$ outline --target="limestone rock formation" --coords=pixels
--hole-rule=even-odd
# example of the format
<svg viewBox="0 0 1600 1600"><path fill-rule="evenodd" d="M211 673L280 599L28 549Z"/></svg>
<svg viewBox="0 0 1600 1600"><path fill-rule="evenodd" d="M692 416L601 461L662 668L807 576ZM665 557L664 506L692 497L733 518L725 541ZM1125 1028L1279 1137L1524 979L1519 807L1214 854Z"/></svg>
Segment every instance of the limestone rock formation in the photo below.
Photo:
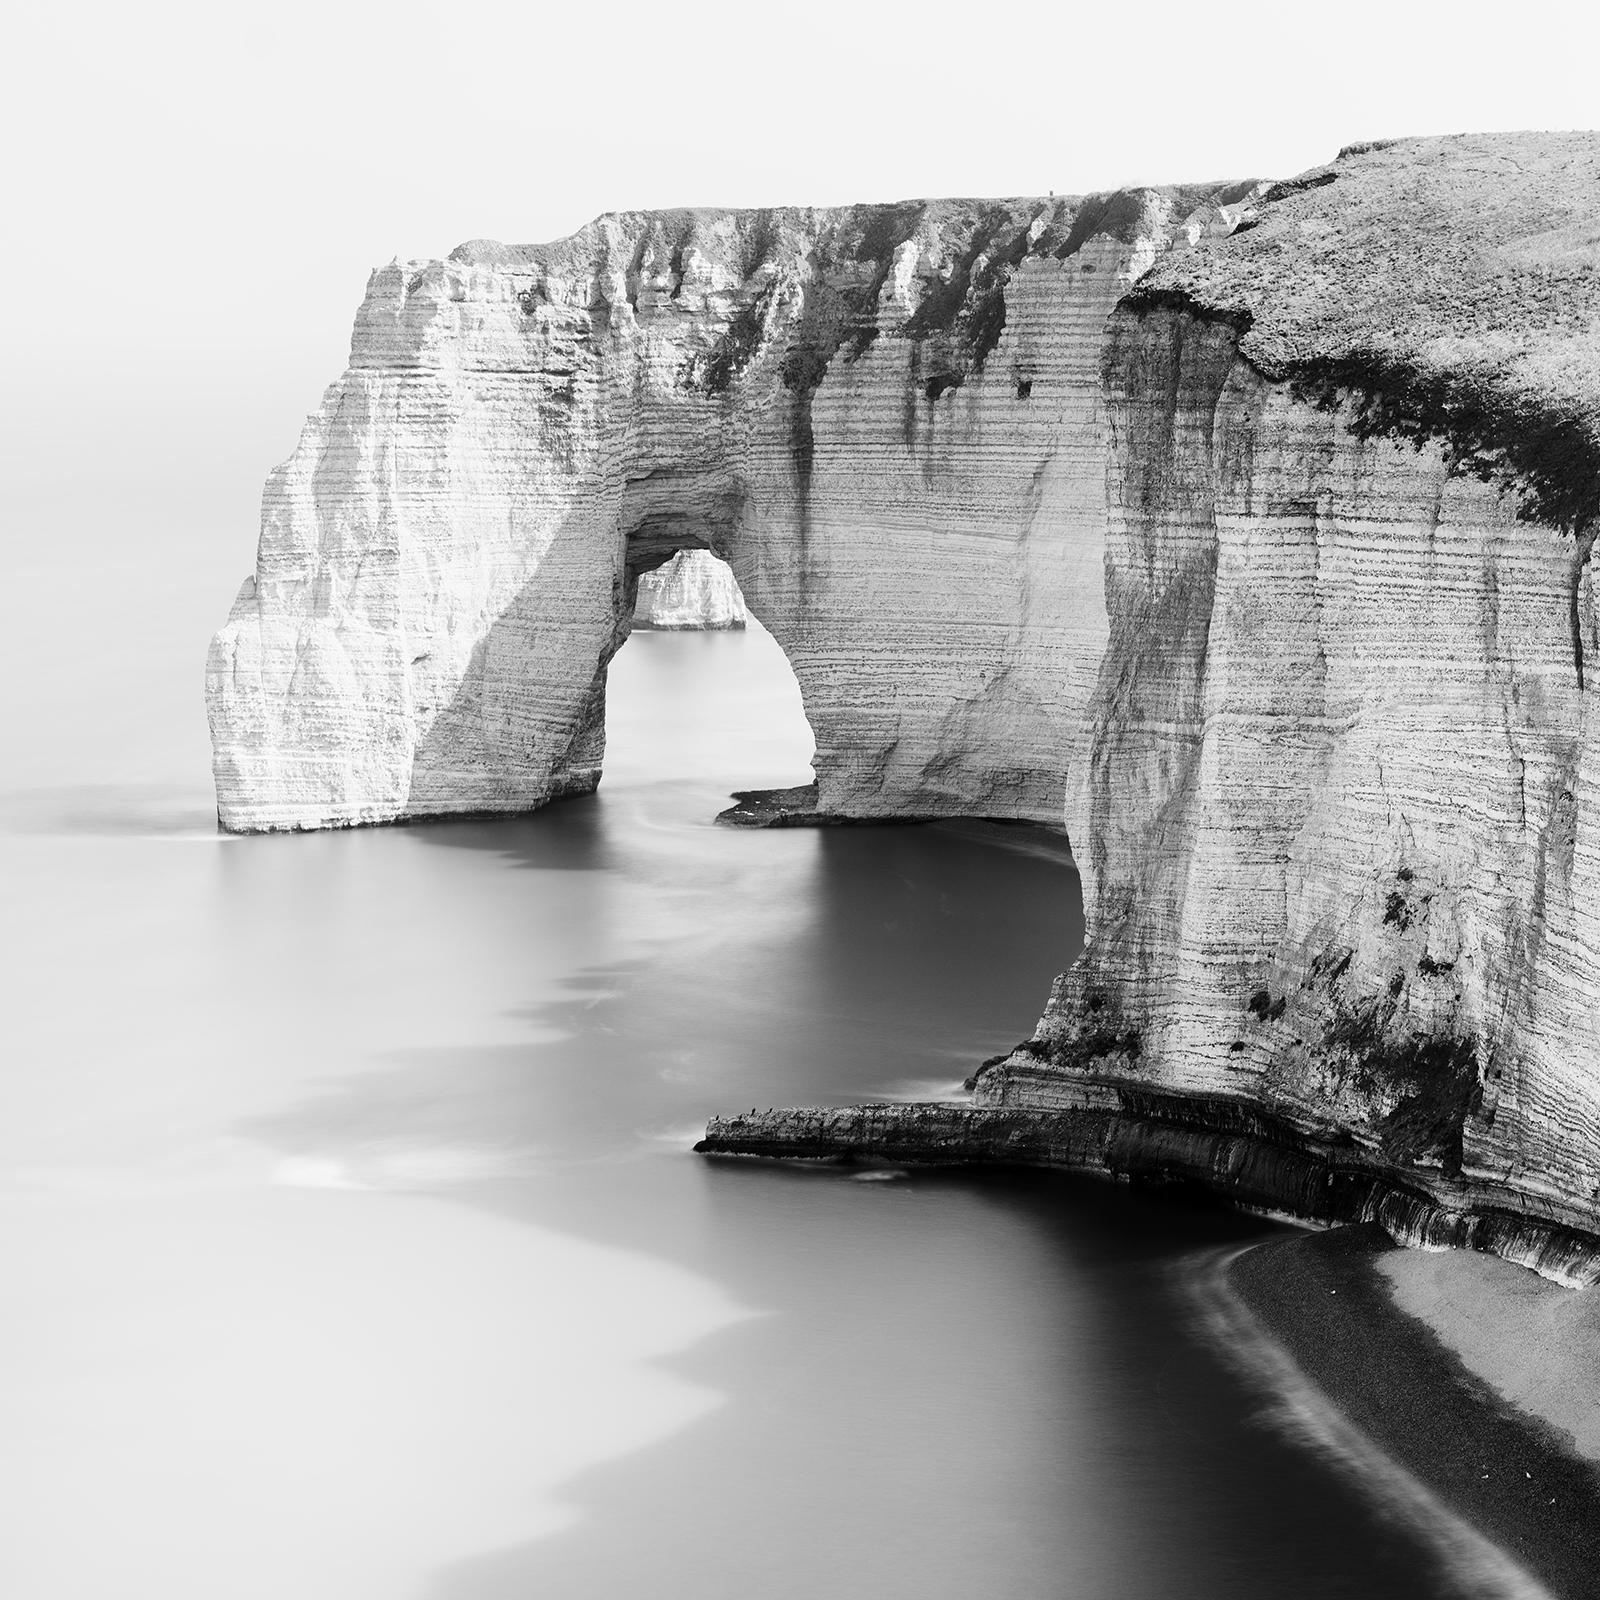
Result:
<svg viewBox="0 0 1600 1600"><path fill-rule="evenodd" d="M1107 643L1091 705L1085 824L1075 834L1090 936L1082 960L1059 981L1035 1038L976 1077L973 1114L1114 1119L1118 1135L1081 1158L1114 1171L1187 1175L1308 1216L1380 1207L1402 1235L1488 1246L1562 1276L1592 1277L1595 1257L1570 1246L1600 1220L1600 760L1588 721L1597 633L1589 553L1600 495L1600 139L1592 135L1496 135L1365 147L1268 194L1250 226L1216 247L1169 259L1142 280L1113 314L1104 372L1108 429ZM800 1117L711 1143L829 1143ZM833 1148L871 1150L881 1140L841 1123Z"/></svg>
<svg viewBox="0 0 1600 1600"><path fill-rule="evenodd" d="M719 553L793 662L818 745L816 799L777 808L786 821L959 814L1065 821L1083 874L1090 943L1056 988L1034 1039L977 1074L969 1108L781 1114L712 1127L711 1150L1050 1160L1202 1182L1305 1215L1375 1214L1419 1239L1482 1244L1574 1277L1600 1221L1600 837L1588 708L1598 634L1589 559L1600 481L1600 138L1497 134L1359 147L1298 180L1062 199L608 217L549 247L464 246L447 261L393 265L373 275L345 373L267 488L258 566L213 648L208 677L221 821L233 829L311 827L536 805L599 779L606 663L628 633L638 577L686 548Z"/></svg>
<svg viewBox="0 0 1600 1600"><path fill-rule="evenodd" d="M1152 262L1234 227L1254 190L1248 182L1067 199L612 215L551 246L462 245L447 261L395 263L373 274L354 332L350 363L265 489L258 563L212 649L206 680L221 824L235 830L325 827L460 811L515 811L594 786L601 772L606 665L628 633L638 577L685 549L708 547L729 561L747 603L789 655L814 733L821 812L857 816L973 814L1058 821L1082 771L1083 721L1105 644L1102 348L1109 311Z"/></svg>
<svg viewBox="0 0 1600 1600"><path fill-rule="evenodd" d="M664 566L639 578L633 627L675 631L710 630L735 630L745 628L748 614L730 568L705 550L683 550L674 555Z"/></svg>

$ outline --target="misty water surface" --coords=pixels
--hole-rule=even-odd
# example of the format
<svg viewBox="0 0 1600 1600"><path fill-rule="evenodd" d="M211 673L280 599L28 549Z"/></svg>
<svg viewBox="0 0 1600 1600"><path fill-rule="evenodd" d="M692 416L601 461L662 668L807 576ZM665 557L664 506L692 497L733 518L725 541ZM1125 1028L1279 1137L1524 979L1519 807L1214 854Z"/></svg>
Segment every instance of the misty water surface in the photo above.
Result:
<svg viewBox="0 0 1600 1600"><path fill-rule="evenodd" d="M523 1597L1151 1597L1412 1596L1435 1592L1418 1555L1328 1470L1252 1420L1254 1404L1188 1329L1175 1271L1198 1252L1263 1234L1265 1225L1044 1174L860 1177L696 1159L687 1146L712 1111L950 1091L977 1061L1023 1036L1082 935L1075 873L1025 829L994 837L951 826L747 833L710 826L731 787L804 780L810 743L788 668L767 635L637 635L614 667L608 773L600 794L518 820L249 839L218 838L192 731L198 697L141 704L138 739L86 751L81 727L110 727L125 637L94 638L25 729L25 777L0 797L6 905L0 1408L8 1530L0 1546L0 1592L24 1600L519 1600Z"/></svg>

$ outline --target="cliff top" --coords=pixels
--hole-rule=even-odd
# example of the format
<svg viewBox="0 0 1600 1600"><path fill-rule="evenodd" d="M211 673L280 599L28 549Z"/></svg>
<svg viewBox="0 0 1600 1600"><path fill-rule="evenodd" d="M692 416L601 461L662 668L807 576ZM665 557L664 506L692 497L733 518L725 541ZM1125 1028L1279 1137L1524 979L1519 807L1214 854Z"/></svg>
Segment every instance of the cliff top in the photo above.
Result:
<svg viewBox="0 0 1600 1600"><path fill-rule="evenodd" d="M1158 211L1184 218L1206 205L1239 207L1259 186L1255 179L1134 187L1090 194L988 198L931 198L822 207L785 206L758 208L693 207L604 213L569 236L542 243L509 244L485 239L466 241L451 252L451 260L470 264L554 267L592 260L597 252L625 241L663 245L680 254L690 246L724 255L732 247L751 271L768 259L784 238L811 241L825 235L861 260L875 260L890 254L921 231L948 238L983 232L982 248L1002 229L1010 236L1019 224L1027 238L1016 241L1019 254L1071 256L1090 238L1104 235L1130 242Z"/></svg>
<svg viewBox="0 0 1600 1600"><path fill-rule="evenodd" d="M1004 333L1007 283L1028 261L1066 261L1096 240L1117 240L1141 267L1180 239L1189 245L1235 228L1265 186L1253 180L1133 188L1090 195L996 200L934 199L823 208L691 209L606 213L565 239L539 245L507 245L479 239L457 247L451 261L528 276L519 298L528 312L546 299L598 309L607 327L614 302L700 316L717 339L686 372L686 381L713 393L732 392L761 348L778 343L777 375L787 389L807 395L819 386L837 355L851 364L885 332L925 344L921 378L931 402L981 368ZM914 254L900 315L884 326L884 295L908 245Z"/></svg>
<svg viewBox="0 0 1600 1600"><path fill-rule="evenodd" d="M1514 484L1523 492L1523 514L1577 531L1588 529L1600 507L1600 133L1511 133L1411 139L1349 147L1336 161L1267 190L1256 216L1206 250L1168 259L1141 281L1128 302L1135 309L1177 304L1241 329L1240 352L1270 378L1287 380L1314 403L1332 405L1340 391L1357 396L1358 431L1443 441L1456 469Z"/></svg>

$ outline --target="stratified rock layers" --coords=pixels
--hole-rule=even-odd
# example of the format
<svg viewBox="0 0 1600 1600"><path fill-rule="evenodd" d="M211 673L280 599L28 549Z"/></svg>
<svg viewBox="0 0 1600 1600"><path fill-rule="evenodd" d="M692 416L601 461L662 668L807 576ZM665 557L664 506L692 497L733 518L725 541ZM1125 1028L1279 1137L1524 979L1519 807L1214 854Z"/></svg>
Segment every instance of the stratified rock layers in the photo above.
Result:
<svg viewBox="0 0 1600 1600"><path fill-rule="evenodd" d="M1565 345L1569 372L1588 368L1600 292L1566 241L1555 285L1536 242L1591 216L1600 193L1600 140L1556 137L1437 141L1359 153L1264 211L1260 228L1203 261L1157 272L1115 316L1105 372L1111 449L1107 588L1111 636L1092 715L1091 822L1081 851L1091 936L1084 958L1057 986L1034 1049L983 1075L982 1104L1047 1103L1076 1074L1241 1102L1287 1118L1320 1143L1348 1142L1370 1167L1402 1176L1453 1209L1505 1202L1557 1223L1592 1226L1600 1193L1600 1081L1595 979L1600 970L1593 750L1578 657L1594 653L1595 613L1583 529L1519 520L1532 495L1447 470L1501 409L1525 406L1519 371ZM1472 374L1485 343L1495 345L1464 406L1418 413L1416 373ZM1581 442L1594 417L1582 382L1542 386ZM1331 359L1366 374L1367 390L1307 386ZM1356 280L1343 311L1329 307L1335 261ZM1506 476L1504 452L1476 463L1487 476Z"/></svg>
<svg viewBox="0 0 1600 1600"><path fill-rule="evenodd" d="M209 686L221 820L231 828L309 827L531 805L598 781L606 662L627 634L638 576L690 547L721 554L794 665L818 745L818 815L1065 818L1083 876L1089 939L1027 1045L981 1070L964 1111L780 1113L712 1127L707 1149L1054 1162L1195 1179L1259 1204L1332 1217L1373 1209L1418 1239L1478 1243L1578 1278L1600 1201L1600 857L1587 707L1599 640L1588 560L1600 490L1600 141L1589 135L1491 135L1366 147L1263 195L1242 185L1073 200L609 217L553 247L466 246L449 260L376 273L358 323L350 367L268 487L258 568L212 652Z"/></svg>
<svg viewBox="0 0 1600 1600"><path fill-rule="evenodd" d="M1037 1118L1031 1155L1130 1175L1187 1177L1261 1205L1330 1218L1381 1213L1402 1236L1491 1247L1556 1275L1590 1280L1600 1257L1572 1248L1569 1229L1594 1234L1600 1193L1600 845L1583 661L1596 662L1596 605L1586 559L1592 530L1600 299L1592 218L1600 199L1600 141L1592 136L1493 136L1369 148L1267 197L1251 230L1152 272L1113 315L1106 359L1108 639L1089 715L1086 825L1074 832L1090 930L1084 956L1058 983L1033 1041L977 1074L969 1147L975 1159L1017 1159L1016 1119ZM707 1148L914 1156L907 1124L867 1111L831 1126L803 1113L712 1129ZM949 1159L964 1140L929 1107L927 1159Z"/></svg>
<svg viewBox="0 0 1600 1600"><path fill-rule="evenodd" d="M1163 254L1234 226L1248 184L1067 200L914 203L833 210L613 215L550 247L463 246L448 260L386 267L371 277L348 367L266 488L257 567L213 647L207 675L220 820L232 830L325 827L450 812L526 809L599 780L606 664L628 632L637 577L685 548L708 547L730 563L746 601L789 655L816 739L820 810L850 816L975 814L1059 821L1068 792L1082 790L1084 720L1106 638L1100 359L1107 315L1133 278Z"/></svg>
<svg viewBox="0 0 1600 1600"><path fill-rule="evenodd" d="M662 567L639 578L633 627L671 631L736 630L746 626L747 612L730 568L705 550L682 550Z"/></svg>

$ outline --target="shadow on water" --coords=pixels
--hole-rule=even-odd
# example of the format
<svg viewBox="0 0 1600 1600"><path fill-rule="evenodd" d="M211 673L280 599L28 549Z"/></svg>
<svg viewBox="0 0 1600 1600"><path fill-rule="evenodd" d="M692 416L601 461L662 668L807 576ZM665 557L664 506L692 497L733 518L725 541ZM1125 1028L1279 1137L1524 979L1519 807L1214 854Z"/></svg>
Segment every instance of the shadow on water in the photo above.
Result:
<svg viewBox="0 0 1600 1600"><path fill-rule="evenodd" d="M1194 1251L1270 1233L1268 1225L1044 1173L931 1174L868 1182L845 1173L701 1162L685 1149L708 1113L756 1104L832 1103L951 1080L1030 1029L1042 993L1082 940L1075 871L1054 855L936 826L746 835L704 827L708 795L575 801L528 818L415 829L422 847L493 852L530 878L577 866L599 874L618 921L656 919L644 953L581 967L562 963L559 926L529 948L530 970L566 972L558 991L525 1009L526 1043L396 1052L288 1113L252 1123L244 1132L359 1185L425 1190L603 1245L646 1253L717 1281L758 1315L659 1365L721 1396L719 1409L664 1441L568 1480L571 1523L544 1538L466 1561L433 1575L427 1600L506 1600L536 1594L746 1597L836 1595L1060 1597L1413 1597L1438 1592L1422 1556L1321 1465L1252 1422L1249 1396L1184 1325L1173 1272Z"/></svg>
<svg viewBox="0 0 1600 1600"><path fill-rule="evenodd" d="M534 812L507 816L442 817L401 824L420 842L432 846L484 852L501 857L509 864L534 870L557 871L604 871L618 866L596 795L567 798Z"/></svg>

